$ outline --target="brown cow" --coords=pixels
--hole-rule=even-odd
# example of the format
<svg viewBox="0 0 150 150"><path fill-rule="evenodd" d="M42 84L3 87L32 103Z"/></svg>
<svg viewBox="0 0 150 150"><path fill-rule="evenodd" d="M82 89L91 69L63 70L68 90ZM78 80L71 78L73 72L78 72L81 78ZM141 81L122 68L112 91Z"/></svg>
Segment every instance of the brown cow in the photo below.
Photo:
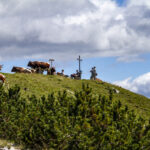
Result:
<svg viewBox="0 0 150 150"><path fill-rule="evenodd" d="M32 73L32 71L26 68L20 67L13 67L11 71L11 72L24 73Z"/></svg>
<svg viewBox="0 0 150 150"><path fill-rule="evenodd" d="M2 74L0 74L0 80L3 84L5 81L5 76Z"/></svg>
<svg viewBox="0 0 150 150"><path fill-rule="evenodd" d="M44 70L49 68L50 66L50 64L46 62L33 61L29 61L28 66L32 68L32 69L36 69L39 68L44 69Z"/></svg>

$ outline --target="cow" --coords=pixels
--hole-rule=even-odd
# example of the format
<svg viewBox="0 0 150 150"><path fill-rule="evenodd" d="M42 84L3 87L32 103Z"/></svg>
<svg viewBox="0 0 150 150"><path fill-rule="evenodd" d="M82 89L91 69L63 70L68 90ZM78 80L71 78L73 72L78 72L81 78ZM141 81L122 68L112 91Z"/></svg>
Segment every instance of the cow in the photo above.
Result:
<svg viewBox="0 0 150 150"><path fill-rule="evenodd" d="M36 70L31 68L26 68L29 69L32 73L36 73Z"/></svg>
<svg viewBox="0 0 150 150"><path fill-rule="evenodd" d="M32 68L33 69L41 68L42 69L47 70L50 66L50 64L46 62L33 61L29 61L28 66Z"/></svg>
<svg viewBox="0 0 150 150"><path fill-rule="evenodd" d="M47 75L55 75L56 74L56 70L55 67L53 67L48 69L47 70Z"/></svg>
<svg viewBox="0 0 150 150"><path fill-rule="evenodd" d="M6 78L5 77L3 74L0 74L0 80L2 84L4 83Z"/></svg>
<svg viewBox="0 0 150 150"><path fill-rule="evenodd" d="M14 66L11 71L12 72L23 73L27 73L31 74L33 72L31 70L26 68L20 67L18 67Z"/></svg>

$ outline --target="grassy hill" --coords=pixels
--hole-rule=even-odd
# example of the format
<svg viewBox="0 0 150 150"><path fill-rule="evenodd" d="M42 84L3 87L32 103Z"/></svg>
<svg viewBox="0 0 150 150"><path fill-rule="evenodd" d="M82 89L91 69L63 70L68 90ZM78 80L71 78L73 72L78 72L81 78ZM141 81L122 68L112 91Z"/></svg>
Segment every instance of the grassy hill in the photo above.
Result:
<svg viewBox="0 0 150 150"><path fill-rule="evenodd" d="M101 81L79 80L75 80L58 76L51 76L36 74L5 74L6 80L4 87L0 87L0 148L3 148L4 146L11 147L13 143L17 144L24 149L61 149L104 149L150 149L149 141L150 129L150 121L148 121L150 114L150 100L143 96L129 91L117 86ZM113 90L113 98L111 93ZM59 93L58 91L65 91ZM15 86L16 84L21 87ZM84 85L90 85L88 86L82 86Z"/></svg>
<svg viewBox="0 0 150 150"><path fill-rule="evenodd" d="M104 82L97 81L83 80L75 80L58 76L51 76L36 74L4 74L6 77L6 82L5 87L6 89L12 87L16 84L20 86L21 88L21 94L25 97L34 94L39 97L43 95L47 95L52 92L67 90L68 94L73 95L74 92L80 90L82 87L82 83L89 84L89 85L93 90L95 95L99 95L99 94L103 95L108 96L109 92L109 89L115 89L119 91L119 93L114 93L114 98L118 100L121 100L122 104L130 106L129 107L129 108L134 110L137 114L146 118L149 118L150 114L150 99L138 94L136 94L120 87Z"/></svg>

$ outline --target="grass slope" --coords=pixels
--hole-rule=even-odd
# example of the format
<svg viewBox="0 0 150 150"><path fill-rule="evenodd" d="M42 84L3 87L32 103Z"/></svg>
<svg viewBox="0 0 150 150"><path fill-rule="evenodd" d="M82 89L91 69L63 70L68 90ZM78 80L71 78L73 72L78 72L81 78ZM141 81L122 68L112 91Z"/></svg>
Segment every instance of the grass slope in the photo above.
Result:
<svg viewBox="0 0 150 150"><path fill-rule="evenodd" d="M75 80L58 76L51 76L36 74L4 74L6 77L6 81L5 88L12 87L16 84L18 84L21 88L21 92L23 96L31 95L34 94L38 96L39 97L43 95L47 95L52 92L67 90L67 91L71 96L76 90L80 90L82 86L82 83L89 84L90 86L93 90L96 96L100 94L103 95L108 96L110 88L114 88L120 91L119 94L115 93L114 94L114 98L120 100L125 106L125 104L129 106L129 108L134 110L137 114L147 118L149 118L150 114L150 100L142 95L136 94L120 87L104 82L85 80Z"/></svg>

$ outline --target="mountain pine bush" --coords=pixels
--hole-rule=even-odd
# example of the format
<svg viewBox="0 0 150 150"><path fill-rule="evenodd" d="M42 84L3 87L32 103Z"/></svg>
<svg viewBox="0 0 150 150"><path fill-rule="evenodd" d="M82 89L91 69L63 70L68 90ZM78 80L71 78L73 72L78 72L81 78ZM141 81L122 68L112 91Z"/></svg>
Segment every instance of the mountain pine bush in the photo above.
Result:
<svg viewBox="0 0 150 150"><path fill-rule="evenodd" d="M150 150L150 121L146 122L143 118L137 117L133 111L129 110L127 106L122 106L121 101L116 101L113 97L113 93L110 89L110 96L106 97L101 95L97 96L93 95L92 90L89 86L83 85L81 92L75 92L74 96L68 96L67 91L61 92L57 94L53 93L49 94L47 97L43 96L39 99L35 95L26 98L22 98L19 87L17 86L11 88L6 92L1 85L0 90L0 137L5 139L12 140L17 143L22 145L26 148L35 149L37 150L44 149L80 150L113 150Z"/></svg>

